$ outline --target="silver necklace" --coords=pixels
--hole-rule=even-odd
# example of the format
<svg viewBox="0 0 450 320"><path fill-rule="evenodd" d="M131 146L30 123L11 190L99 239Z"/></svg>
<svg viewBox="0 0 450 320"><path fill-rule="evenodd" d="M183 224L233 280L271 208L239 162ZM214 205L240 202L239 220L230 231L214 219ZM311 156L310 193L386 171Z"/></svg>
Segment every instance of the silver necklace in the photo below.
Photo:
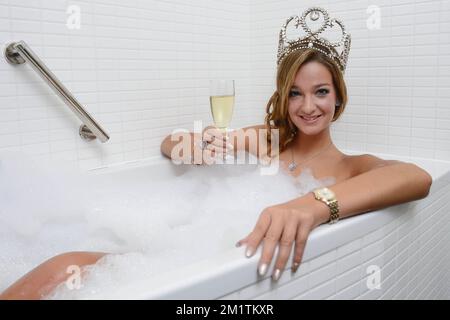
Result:
<svg viewBox="0 0 450 320"><path fill-rule="evenodd" d="M291 156L292 160L290 164L288 166L289 171L293 171L301 164L303 164L315 158L321 154L328 149L332 144L332 142L330 142L330 144L325 148L318 153L313 156L309 158L308 158L300 163L297 163L294 158L294 155L293 148L291 148Z"/></svg>

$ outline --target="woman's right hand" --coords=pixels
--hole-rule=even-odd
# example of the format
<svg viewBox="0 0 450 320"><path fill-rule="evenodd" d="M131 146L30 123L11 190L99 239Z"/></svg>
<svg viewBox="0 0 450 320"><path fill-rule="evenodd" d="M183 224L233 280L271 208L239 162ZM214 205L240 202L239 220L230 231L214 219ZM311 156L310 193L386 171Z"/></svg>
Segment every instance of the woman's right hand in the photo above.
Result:
<svg viewBox="0 0 450 320"><path fill-rule="evenodd" d="M201 164L203 163L209 165L213 164L217 162L221 163L222 160L225 153L232 153L234 149L233 145L230 142L229 138L223 131L216 127L212 126L207 126L203 131L201 137L194 135L193 164Z"/></svg>

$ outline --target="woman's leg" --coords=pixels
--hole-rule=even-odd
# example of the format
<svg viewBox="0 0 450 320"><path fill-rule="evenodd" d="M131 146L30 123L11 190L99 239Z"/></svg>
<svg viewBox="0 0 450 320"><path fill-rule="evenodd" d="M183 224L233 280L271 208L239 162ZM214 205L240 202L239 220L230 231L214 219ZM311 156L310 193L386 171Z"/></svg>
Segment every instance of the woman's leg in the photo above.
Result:
<svg viewBox="0 0 450 320"><path fill-rule="evenodd" d="M50 293L58 285L67 279L72 273L68 267L72 266L76 266L80 268L87 265L94 264L107 253L95 252L68 252L54 257L41 264L14 283L2 293L0 293L0 300L11 299L41 299Z"/></svg>

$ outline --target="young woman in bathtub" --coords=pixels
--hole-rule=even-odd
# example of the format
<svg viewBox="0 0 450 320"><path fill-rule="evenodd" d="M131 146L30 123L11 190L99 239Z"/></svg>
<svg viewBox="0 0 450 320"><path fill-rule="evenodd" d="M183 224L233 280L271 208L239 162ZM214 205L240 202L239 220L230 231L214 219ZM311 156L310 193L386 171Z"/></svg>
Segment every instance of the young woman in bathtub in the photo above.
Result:
<svg viewBox="0 0 450 320"><path fill-rule="evenodd" d="M225 140L220 130L211 127L205 130L203 137L208 143L204 149L200 148L201 143L192 143L193 148L206 159L227 152L247 151L260 158L266 158L268 154L259 154L258 142L240 139L252 130L271 129L279 129L279 158L281 163L290 164L290 169L284 168L294 176L298 176L306 164L312 169L316 178L334 176L337 183L328 188L335 194L338 204L340 218L346 218L357 214L427 197L432 181L431 175L414 164L390 160L384 160L368 154L356 155L345 155L333 144L330 132L330 125L341 116L347 104L347 91L343 76L345 65L340 64L322 52L313 48L305 48L288 52L279 62L277 74L277 87L268 104L265 123L245 128L229 133L229 139ZM301 262L304 248L310 233L314 228L335 218L330 215L330 208L324 203L316 199L312 192L284 203L276 204L263 210L252 232L238 242L238 245L246 245L246 257L252 256L261 244L262 252L258 269L260 275L266 274L271 261L275 258L275 265L271 277L275 280L279 279L293 250L293 260L292 271L295 272ZM84 266L95 263L106 253L82 252L71 252L54 257L40 265L15 283L0 295L0 299L39 299L45 296L70 276L66 271L70 265ZM161 143L161 152L171 158L173 148L180 142L172 141L170 135ZM278 255L274 258L274 251L279 246ZM188 138L194 138L194 133L187 133ZM227 149L230 142L233 148ZM307 119L318 117L314 120Z"/></svg>

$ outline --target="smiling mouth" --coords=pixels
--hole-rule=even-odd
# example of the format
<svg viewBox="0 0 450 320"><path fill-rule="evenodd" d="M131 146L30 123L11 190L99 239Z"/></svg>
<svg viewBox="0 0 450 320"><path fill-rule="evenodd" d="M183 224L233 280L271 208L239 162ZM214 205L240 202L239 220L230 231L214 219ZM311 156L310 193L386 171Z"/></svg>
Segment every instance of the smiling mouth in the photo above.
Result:
<svg viewBox="0 0 450 320"><path fill-rule="evenodd" d="M318 116L306 118L302 116L300 116L303 120L308 122L312 122L316 120L322 116L320 115L318 115Z"/></svg>

